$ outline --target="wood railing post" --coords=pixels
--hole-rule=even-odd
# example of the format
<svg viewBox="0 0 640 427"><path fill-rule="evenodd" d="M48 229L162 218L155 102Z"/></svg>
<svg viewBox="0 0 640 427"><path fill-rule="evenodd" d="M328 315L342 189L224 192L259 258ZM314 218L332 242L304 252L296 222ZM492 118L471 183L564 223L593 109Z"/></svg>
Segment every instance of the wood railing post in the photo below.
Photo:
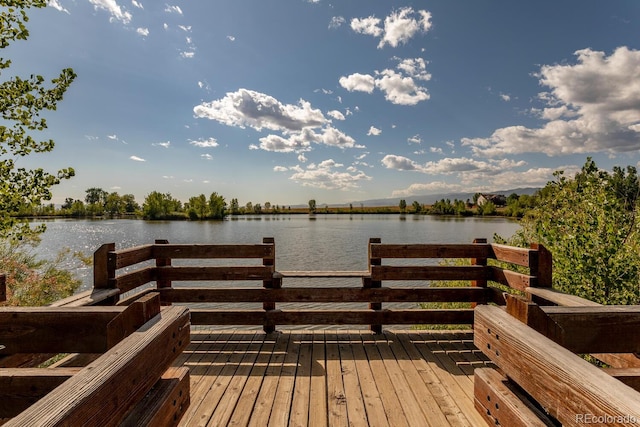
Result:
<svg viewBox="0 0 640 427"><path fill-rule="evenodd" d="M368 248L368 266L369 274L371 274L372 266L381 265L381 258L372 258L372 254L371 247L372 244L381 244L381 238L370 238ZM381 288L381 281L376 280L376 281L370 279L363 281L363 286L371 288ZM370 324L370 330L376 334L382 334L382 324ZM369 309L378 311L382 311L382 303L369 303Z"/></svg>
<svg viewBox="0 0 640 427"><path fill-rule="evenodd" d="M281 288L282 284L282 279L279 274L276 278L275 271L275 239L272 237L265 237L263 240L263 244L270 244L272 247L270 255L263 257L263 265L271 267L271 280L263 280L263 288L268 289ZM263 327L264 333L270 333L275 332L276 325L267 320ZM276 310L276 302L263 302L263 308L266 312Z"/></svg>
<svg viewBox="0 0 640 427"><path fill-rule="evenodd" d="M94 274L93 285L94 289L108 289L115 288L116 266L115 247L115 243L102 244L94 253L93 262L93 276ZM114 305L119 301L119 296L115 295L100 302L100 305Z"/></svg>
<svg viewBox="0 0 640 427"><path fill-rule="evenodd" d="M165 288L172 288L172 283L170 280L157 278L156 283L158 289ZM171 266L172 262L171 258L156 258L156 267L160 267ZM154 242L155 245L169 244L169 241L165 239L156 239ZM170 302L162 301L162 305L172 305Z"/></svg>
<svg viewBox="0 0 640 427"><path fill-rule="evenodd" d="M471 265L487 266L487 258L471 258ZM480 287L487 288L487 279L482 280L477 280L471 281L471 287ZM486 244L488 239L483 238L477 238L473 240L473 244ZM472 303L471 305L474 309L477 305L477 303Z"/></svg>
<svg viewBox="0 0 640 427"><path fill-rule="evenodd" d="M531 249L537 250L537 257L531 257L529 267L531 275L537 277L537 283L535 287L544 287L548 288L552 287L552 253L541 244L535 243L531 243Z"/></svg>
<svg viewBox="0 0 640 427"><path fill-rule="evenodd" d="M7 297L6 286L6 274L0 274L0 302L2 302L6 301Z"/></svg>

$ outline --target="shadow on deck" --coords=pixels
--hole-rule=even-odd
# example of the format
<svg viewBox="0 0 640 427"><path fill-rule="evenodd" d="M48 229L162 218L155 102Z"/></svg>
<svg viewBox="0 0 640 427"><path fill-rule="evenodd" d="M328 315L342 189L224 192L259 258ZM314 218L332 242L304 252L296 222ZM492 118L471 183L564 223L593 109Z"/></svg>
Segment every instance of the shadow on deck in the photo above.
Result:
<svg viewBox="0 0 640 427"><path fill-rule="evenodd" d="M474 345L472 331L426 331L418 330L386 331L380 336L364 330L285 331L268 334L246 331L193 330L190 344L174 365L189 367L191 382L191 402L179 425L219 425L280 426L286 425L377 426L406 426L487 425L474 407L473 370L492 364Z"/></svg>

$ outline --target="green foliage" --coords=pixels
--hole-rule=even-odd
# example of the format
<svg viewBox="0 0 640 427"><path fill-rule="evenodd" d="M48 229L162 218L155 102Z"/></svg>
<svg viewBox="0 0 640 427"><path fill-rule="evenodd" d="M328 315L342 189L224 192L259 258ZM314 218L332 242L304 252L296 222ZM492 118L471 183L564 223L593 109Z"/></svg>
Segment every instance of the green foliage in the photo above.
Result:
<svg viewBox="0 0 640 427"><path fill-rule="evenodd" d="M610 173L598 169L595 163L589 158L573 179L567 179L562 171L554 173L555 181L548 183L537 195L537 205L521 220L522 228L508 243L525 246L533 242L542 243L553 254L553 285L556 289L604 304L640 304L640 237L637 218L640 189L636 168L630 166L625 169L617 167Z"/></svg>
<svg viewBox="0 0 640 427"><path fill-rule="evenodd" d="M414 208L414 213L418 214L422 212L422 206L418 201L414 201L412 204L413 210Z"/></svg>
<svg viewBox="0 0 640 427"><path fill-rule="evenodd" d="M449 215L466 216L473 215L471 211L467 209L467 204L463 201L455 199L453 205L449 199L442 199L432 205L428 212L429 214L436 215Z"/></svg>
<svg viewBox="0 0 640 427"><path fill-rule="evenodd" d="M486 201L483 205L478 205L477 210L479 215L485 216L496 215L497 211L496 205L491 201Z"/></svg>
<svg viewBox="0 0 640 427"><path fill-rule="evenodd" d="M46 120L40 116L43 110L55 110L58 102L62 100L65 92L76 76L71 68L63 69L59 76L51 81L51 88L46 87L45 79L38 75L32 75L27 78L16 76L0 83L0 109L3 121L0 127L0 239L21 239L44 230L44 227L30 228L28 223L16 219L16 214L25 206L39 206L42 200L51 200L50 188L62 180L74 176L74 170L70 168L63 169L53 174L45 171L41 168L30 170L18 166L20 158L30 154L50 152L54 147L54 140L37 141L28 132L46 130L47 126ZM28 20L26 9L33 7L45 7L47 2L43 0L1 0L0 5L4 7L0 14L0 48L6 48L14 41L27 39L29 33L25 25ZM0 70L7 72L11 64L10 60L0 57Z"/></svg>
<svg viewBox="0 0 640 427"><path fill-rule="evenodd" d="M70 254L68 250L62 251L55 260L50 261L38 260L28 248L32 241L26 242L8 241L0 245L0 271L6 274L7 294L7 301L3 305L18 306L37 306L46 305L73 294L81 284L80 280L74 277L70 271L61 267L71 262L80 262L84 265L90 265L91 260L84 259L77 254Z"/></svg>
<svg viewBox="0 0 640 427"><path fill-rule="evenodd" d="M144 219L152 220L169 219L184 219L185 215L181 213L182 209L182 205L180 201L174 198L168 193L165 194L155 191L146 196L142 209Z"/></svg>
<svg viewBox="0 0 640 427"><path fill-rule="evenodd" d="M399 208L401 213L405 213L406 212L407 204L405 199L401 199L399 202Z"/></svg>
<svg viewBox="0 0 640 427"><path fill-rule="evenodd" d="M316 209L316 200L314 199L310 199L308 203L309 207L309 213L315 213Z"/></svg>

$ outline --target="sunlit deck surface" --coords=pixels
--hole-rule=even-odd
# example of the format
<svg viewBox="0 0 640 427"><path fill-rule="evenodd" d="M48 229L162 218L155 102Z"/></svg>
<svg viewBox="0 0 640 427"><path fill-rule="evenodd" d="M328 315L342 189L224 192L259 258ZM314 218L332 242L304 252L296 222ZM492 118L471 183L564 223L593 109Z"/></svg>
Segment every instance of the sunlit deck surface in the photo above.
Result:
<svg viewBox="0 0 640 427"><path fill-rule="evenodd" d="M300 426L312 425L339 426L487 426L474 407L473 373L475 368L489 365L488 359L474 346L472 331L387 330L381 335L375 335L367 330L292 330L266 334L260 331L200 329L193 328L191 338L191 344L174 364L189 367L191 382L191 402L179 425Z"/></svg>

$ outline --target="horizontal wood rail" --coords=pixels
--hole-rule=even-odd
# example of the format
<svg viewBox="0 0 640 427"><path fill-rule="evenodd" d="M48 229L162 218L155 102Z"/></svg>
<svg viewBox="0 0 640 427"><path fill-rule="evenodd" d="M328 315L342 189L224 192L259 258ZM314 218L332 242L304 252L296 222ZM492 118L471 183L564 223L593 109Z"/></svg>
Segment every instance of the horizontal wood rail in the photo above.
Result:
<svg viewBox="0 0 640 427"><path fill-rule="evenodd" d="M265 331L274 331L276 324L369 324L374 331L381 332L382 324L426 324L441 323L470 324L474 321L469 311L475 304L506 303L501 291L487 284L494 282L518 290L534 286L548 286L550 278L550 256L540 247L527 249L491 244L479 239L470 244L382 244L379 238L370 239L368 250L368 269L363 271L278 271L275 266L275 242L273 238L264 238L262 244L172 244L162 239L153 244L118 250L111 244L103 245L95 254L95 288L93 293L85 297L86 302L96 303L96 293L103 293L106 303L112 296L108 290L140 296L150 292L149 283L159 293L163 304L184 303L220 303L231 304L262 303L262 310L220 310L218 315L209 309L191 307L194 324L263 324ZM279 303L368 303L368 310L347 310L346 314L338 310L277 310ZM383 310L383 303L468 303L473 304L466 310L449 310L447 315L440 311L405 309ZM224 265L213 266L174 265L173 259L216 259ZM322 279L361 279L361 286L323 287ZM462 287L429 287L416 282L466 281L473 285ZM288 285L283 286L283 282L296 279L319 280L316 287ZM471 259L471 265L438 265L436 261L454 258ZM229 281L256 282L258 286L245 285L235 286L208 283ZM420 265L393 265L396 259L421 259ZM488 265L487 259L493 259L528 271L522 272L501 265ZM412 286L382 286L383 282L405 281ZM117 304L128 304L136 299L130 295ZM198 282L196 285L176 285L184 281ZM76 299L67 304L81 304ZM241 266L235 260L244 260Z"/></svg>

